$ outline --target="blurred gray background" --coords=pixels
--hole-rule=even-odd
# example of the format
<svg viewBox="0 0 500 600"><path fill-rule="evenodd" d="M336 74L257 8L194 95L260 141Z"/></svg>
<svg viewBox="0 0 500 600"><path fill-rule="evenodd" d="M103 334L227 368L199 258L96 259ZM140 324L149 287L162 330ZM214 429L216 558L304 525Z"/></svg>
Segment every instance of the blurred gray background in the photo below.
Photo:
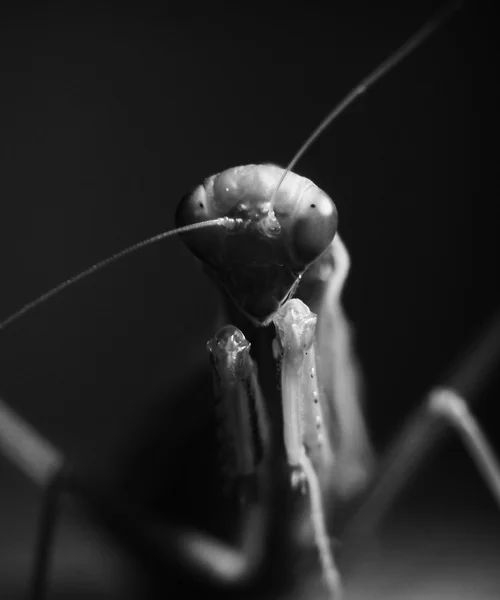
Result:
<svg viewBox="0 0 500 600"><path fill-rule="evenodd" d="M110 3L17 4L0 16L0 320L30 300L89 265L134 242L173 227L174 208L183 194L210 174L238 164L268 162L285 165L318 122L345 93L420 26L439 4L427 1L373 5L357 1L321 8L312 3L294 9L283 3L252 3L236 9L229 3L208 4L203 12L188 3L114 5ZM498 128L496 81L497 23L485 7L473 2L355 105L314 145L295 170L312 179L338 202L340 231L352 255L352 272L345 303L355 325L359 351L366 375L368 420L378 449L382 449L407 415L499 305L498 284L497 154ZM147 436L150 407L169 402L169 391L205 362L205 341L212 335L218 297L180 240L173 239L142 251L75 286L5 330L0 337L0 396L86 470L109 468L117 439ZM431 581L427 567L452 581L458 568L462 574L471 554L498 562L498 546L473 547L500 533L500 519L459 443L451 442L411 493L440 524L442 515L458 514L457 540L444 533L457 555L439 563L451 550L435 550L435 559L415 571L418 581ZM40 491L0 456L0 597L22 597L30 567ZM117 555L92 541L92 530L69 515L61 529L54 576L64 598L70 588L88 597L123 595L122 567ZM499 381L481 397L477 412L493 440L500 432L494 407ZM378 584L386 599L395 586L397 555ZM196 460L183 465L196 478ZM184 411L197 411L186 396ZM422 541L420 557L431 555ZM481 570L476 580L489 585Z"/></svg>

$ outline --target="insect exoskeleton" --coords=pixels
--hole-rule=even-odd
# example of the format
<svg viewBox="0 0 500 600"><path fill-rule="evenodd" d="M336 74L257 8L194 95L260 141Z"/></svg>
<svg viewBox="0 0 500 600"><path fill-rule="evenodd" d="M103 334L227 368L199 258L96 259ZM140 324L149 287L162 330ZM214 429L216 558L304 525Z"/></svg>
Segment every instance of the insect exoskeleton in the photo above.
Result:
<svg viewBox="0 0 500 600"><path fill-rule="evenodd" d="M315 333L317 318L301 300L295 298L286 302L274 318L274 322L277 335L274 346L275 355L280 364L285 446L289 464L300 469L302 465L302 453L307 452L318 474L328 477L328 472L332 472L334 461L334 453L325 429L321 392L318 383L315 344Z"/></svg>
<svg viewBox="0 0 500 600"><path fill-rule="evenodd" d="M222 470L227 479L226 484L228 491L234 491L235 485L240 499L244 502L258 498L258 471L269 448L269 434L267 426L267 418L258 380L256 366L250 355L250 343L236 326L226 325L207 344L211 359L218 421L218 429L221 446Z"/></svg>
<svg viewBox="0 0 500 600"><path fill-rule="evenodd" d="M235 304L257 325L268 325L281 305L294 291L305 269L325 251L331 243L337 231L337 210L331 198L311 181L292 172L287 173L280 186L280 181L285 171L278 166L268 164L235 167L208 178L181 201L176 214L177 227L224 217L241 218L242 225L233 229L213 228L183 234L185 241L195 255L202 260L209 272Z"/></svg>

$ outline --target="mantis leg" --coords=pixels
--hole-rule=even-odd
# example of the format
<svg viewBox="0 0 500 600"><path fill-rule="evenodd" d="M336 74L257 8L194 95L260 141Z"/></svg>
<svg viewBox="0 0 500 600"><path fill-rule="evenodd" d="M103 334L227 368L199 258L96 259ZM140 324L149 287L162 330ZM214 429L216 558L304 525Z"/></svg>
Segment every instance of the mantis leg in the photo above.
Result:
<svg viewBox="0 0 500 600"><path fill-rule="evenodd" d="M280 360L284 434L285 448L288 462L296 477L292 479L292 484L306 484L309 496L311 521L314 539L319 555L324 580L332 596L336 598L342 593L340 579L333 555L327 530L322 487L329 478L335 463L335 454L324 431L325 423L316 374L317 364L314 344L316 321L316 317L300 299L291 299L286 302L274 318L277 335L275 350L276 358Z"/></svg>
<svg viewBox="0 0 500 600"><path fill-rule="evenodd" d="M329 247L304 276L304 281L299 289L299 295L317 316L316 337L316 347L318 358L318 381L326 400L324 408L330 426L336 453L336 460L331 479L335 494L343 499L348 499L365 489L374 470L375 456L366 426L362 408L363 386L361 369L354 348L353 329L346 315L341 302L341 296L350 268L350 257L344 244L337 234Z"/></svg>
<svg viewBox="0 0 500 600"><path fill-rule="evenodd" d="M227 556L220 552L220 561L213 550L201 552L201 556L210 559L219 571L220 580L230 584L236 582L241 586L249 585L258 589L260 578L275 560L282 562L293 534L289 512L292 505L288 471L284 462L280 461L276 444L271 443L268 416L258 380L257 367L250 355L250 344L238 328L230 325L222 328L207 345L211 357L221 448L221 467L230 483L230 491L234 491L244 509L239 527L238 546L231 548L227 546Z"/></svg>
<svg viewBox="0 0 500 600"><path fill-rule="evenodd" d="M481 427L474 416L464 398L474 399L488 380L488 376L500 360L500 317L498 316L467 353L450 379L448 385L431 390L423 405L409 421L392 446L383 462L379 473L373 483L361 507L345 530L344 537L355 540L374 531L417 469L441 440L446 429L450 427L457 432L500 508L500 464Z"/></svg>
<svg viewBox="0 0 500 600"><path fill-rule="evenodd" d="M54 542L55 532L59 515L60 504L62 496L68 483L68 472L64 465L52 477L44 492L44 496L36 543L35 555L30 596L31 600L42 600L46 597L48 585L48 579L50 568L50 560Z"/></svg>
<svg viewBox="0 0 500 600"><path fill-rule="evenodd" d="M149 523L137 517L137 508L90 488L76 478L69 469L64 467L47 483L37 539L34 569L32 576L30 600L44 600L47 596L51 557L62 497L68 495L73 496L90 516L114 534L116 540L124 541L136 557L140 558L151 571L152 575L160 573L162 577L168 577L169 569L182 570L190 584L201 584L204 589L217 589L220 597L247 597L251 590L257 596L268 585L269 575L268 570L277 571L287 547L287 537L283 534L288 524L289 512L283 509L286 504L286 472L281 478L275 468L272 483L265 487L267 492L258 506L250 507L240 526L240 542L236 545L231 545L200 531L155 522Z"/></svg>

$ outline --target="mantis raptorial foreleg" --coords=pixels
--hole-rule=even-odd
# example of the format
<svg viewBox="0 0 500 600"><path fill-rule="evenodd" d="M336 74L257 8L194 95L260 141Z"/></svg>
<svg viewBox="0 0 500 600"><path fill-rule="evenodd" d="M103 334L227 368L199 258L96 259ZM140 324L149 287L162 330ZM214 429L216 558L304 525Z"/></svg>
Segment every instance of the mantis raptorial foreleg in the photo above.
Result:
<svg viewBox="0 0 500 600"><path fill-rule="evenodd" d="M250 345L241 331L233 326L224 326L207 345L211 358L220 435L223 452L223 468L228 479L233 482L238 481L246 490L239 489L242 500L246 500L251 488L258 493L257 472L264 456L269 450L269 437L268 420L254 362L250 355Z"/></svg>
<svg viewBox="0 0 500 600"><path fill-rule="evenodd" d="M369 437L362 409L363 382L361 369L355 351L353 340L353 329L346 315L341 302L341 297L350 267L350 256L338 233L332 243L316 262L311 265L304 275L298 294L317 315L316 335L317 369L319 386L326 400L323 409L333 437L336 451L335 472L330 474L330 480L334 488L335 494L345 499L363 490L367 485L375 463L374 453Z"/></svg>
<svg viewBox="0 0 500 600"><path fill-rule="evenodd" d="M333 449L326 431L323 410L324 401L322 400L317 378L317 367L315 343L316 315L312 313L304 303L298 299L293 299L286 302L274 318L277 335L275 346L275 358L280 361L285 447L289 464L293 467L301 468L304 451L320 475L326 477L332 472L335 459Z"/></svg>
<svg viewBox="0 0 500 600"><path fill-rule="evenodd" d="M308 492L312 529L325 581L331 593L337 598L340 591L340 580L331 549L323 507L321 479L333 470L334 456L329 439L323 429L324 422L316 376L314 341L316 317L299 299L286 302L274 317L277 334L275 353L281 375L283 434L287 461L291 471L291 487L299 487ZM267 418L254 364L249 354L250 345L240 330L232 326L226 326L207 345L211 353L215 387L224 440L229 451L226 464L229 475L238 480L248 494L248 485L250 478L259 485L257 472L263 461L265 469L269 448Z"/></svg>
<svg viewBox="0 0 500 600"><path fill-rule="evenodd" d="M314 538L318 549L324 577L329 589L336 595L340 590L340 581L330 544L323 507L322 490L321 484L332 474L335 457L325 426L320 391L318 387L315 345L316 317L300 299L293 299L286 302L274 317L277 336L275 347L275 355L280 363L285 447L289 464L293 469L292 485L305 483L309 493Z"/></svg>

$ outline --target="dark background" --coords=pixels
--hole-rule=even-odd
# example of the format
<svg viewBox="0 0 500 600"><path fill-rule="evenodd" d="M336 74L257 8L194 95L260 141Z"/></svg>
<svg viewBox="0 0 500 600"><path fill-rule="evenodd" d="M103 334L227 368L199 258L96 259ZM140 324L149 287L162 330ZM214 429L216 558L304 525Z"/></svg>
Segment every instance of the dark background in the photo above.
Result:
<svg viewBox="0 0 500 600"><path fill-rule="evenodd" d="M421 1L368 7L364 1L292 8L276 3L252 3L236 8L219 3L207 5L203 12L187 3L143 4L16 5L0 17L0 320L49 288L119 249L171 227L177 202L189 188L211 174L239 164L273 162L284 165L333 104L421 25L439 4ZM356 326L359 353L366 373L368 420L377 446L382 449L406 416L498 306L497 186L498 128L495 52L499 26L486 5L471 3L345 114L299 162L295 171L314 180L336 200L340 218L339 229L351 253L353 268L345 299L348 312ZM0 337L0 395L74 460L103 465L115 438L147 425L148 410L178 381L188 380L205 359L205 342L212 335L218 297L180 241L173 239L142 251L75 286L5 330ZM3 460L0 464L2 540L16 539L20 579L27 569L38 500L36 489ZM493 405L498 385L482 397L477 412L493 440L500 435ZM471 467L457 444L447 451L459 479ZM185 397L186 410L197 411ZM430 495L429 483L420 494Z"/></svg>

